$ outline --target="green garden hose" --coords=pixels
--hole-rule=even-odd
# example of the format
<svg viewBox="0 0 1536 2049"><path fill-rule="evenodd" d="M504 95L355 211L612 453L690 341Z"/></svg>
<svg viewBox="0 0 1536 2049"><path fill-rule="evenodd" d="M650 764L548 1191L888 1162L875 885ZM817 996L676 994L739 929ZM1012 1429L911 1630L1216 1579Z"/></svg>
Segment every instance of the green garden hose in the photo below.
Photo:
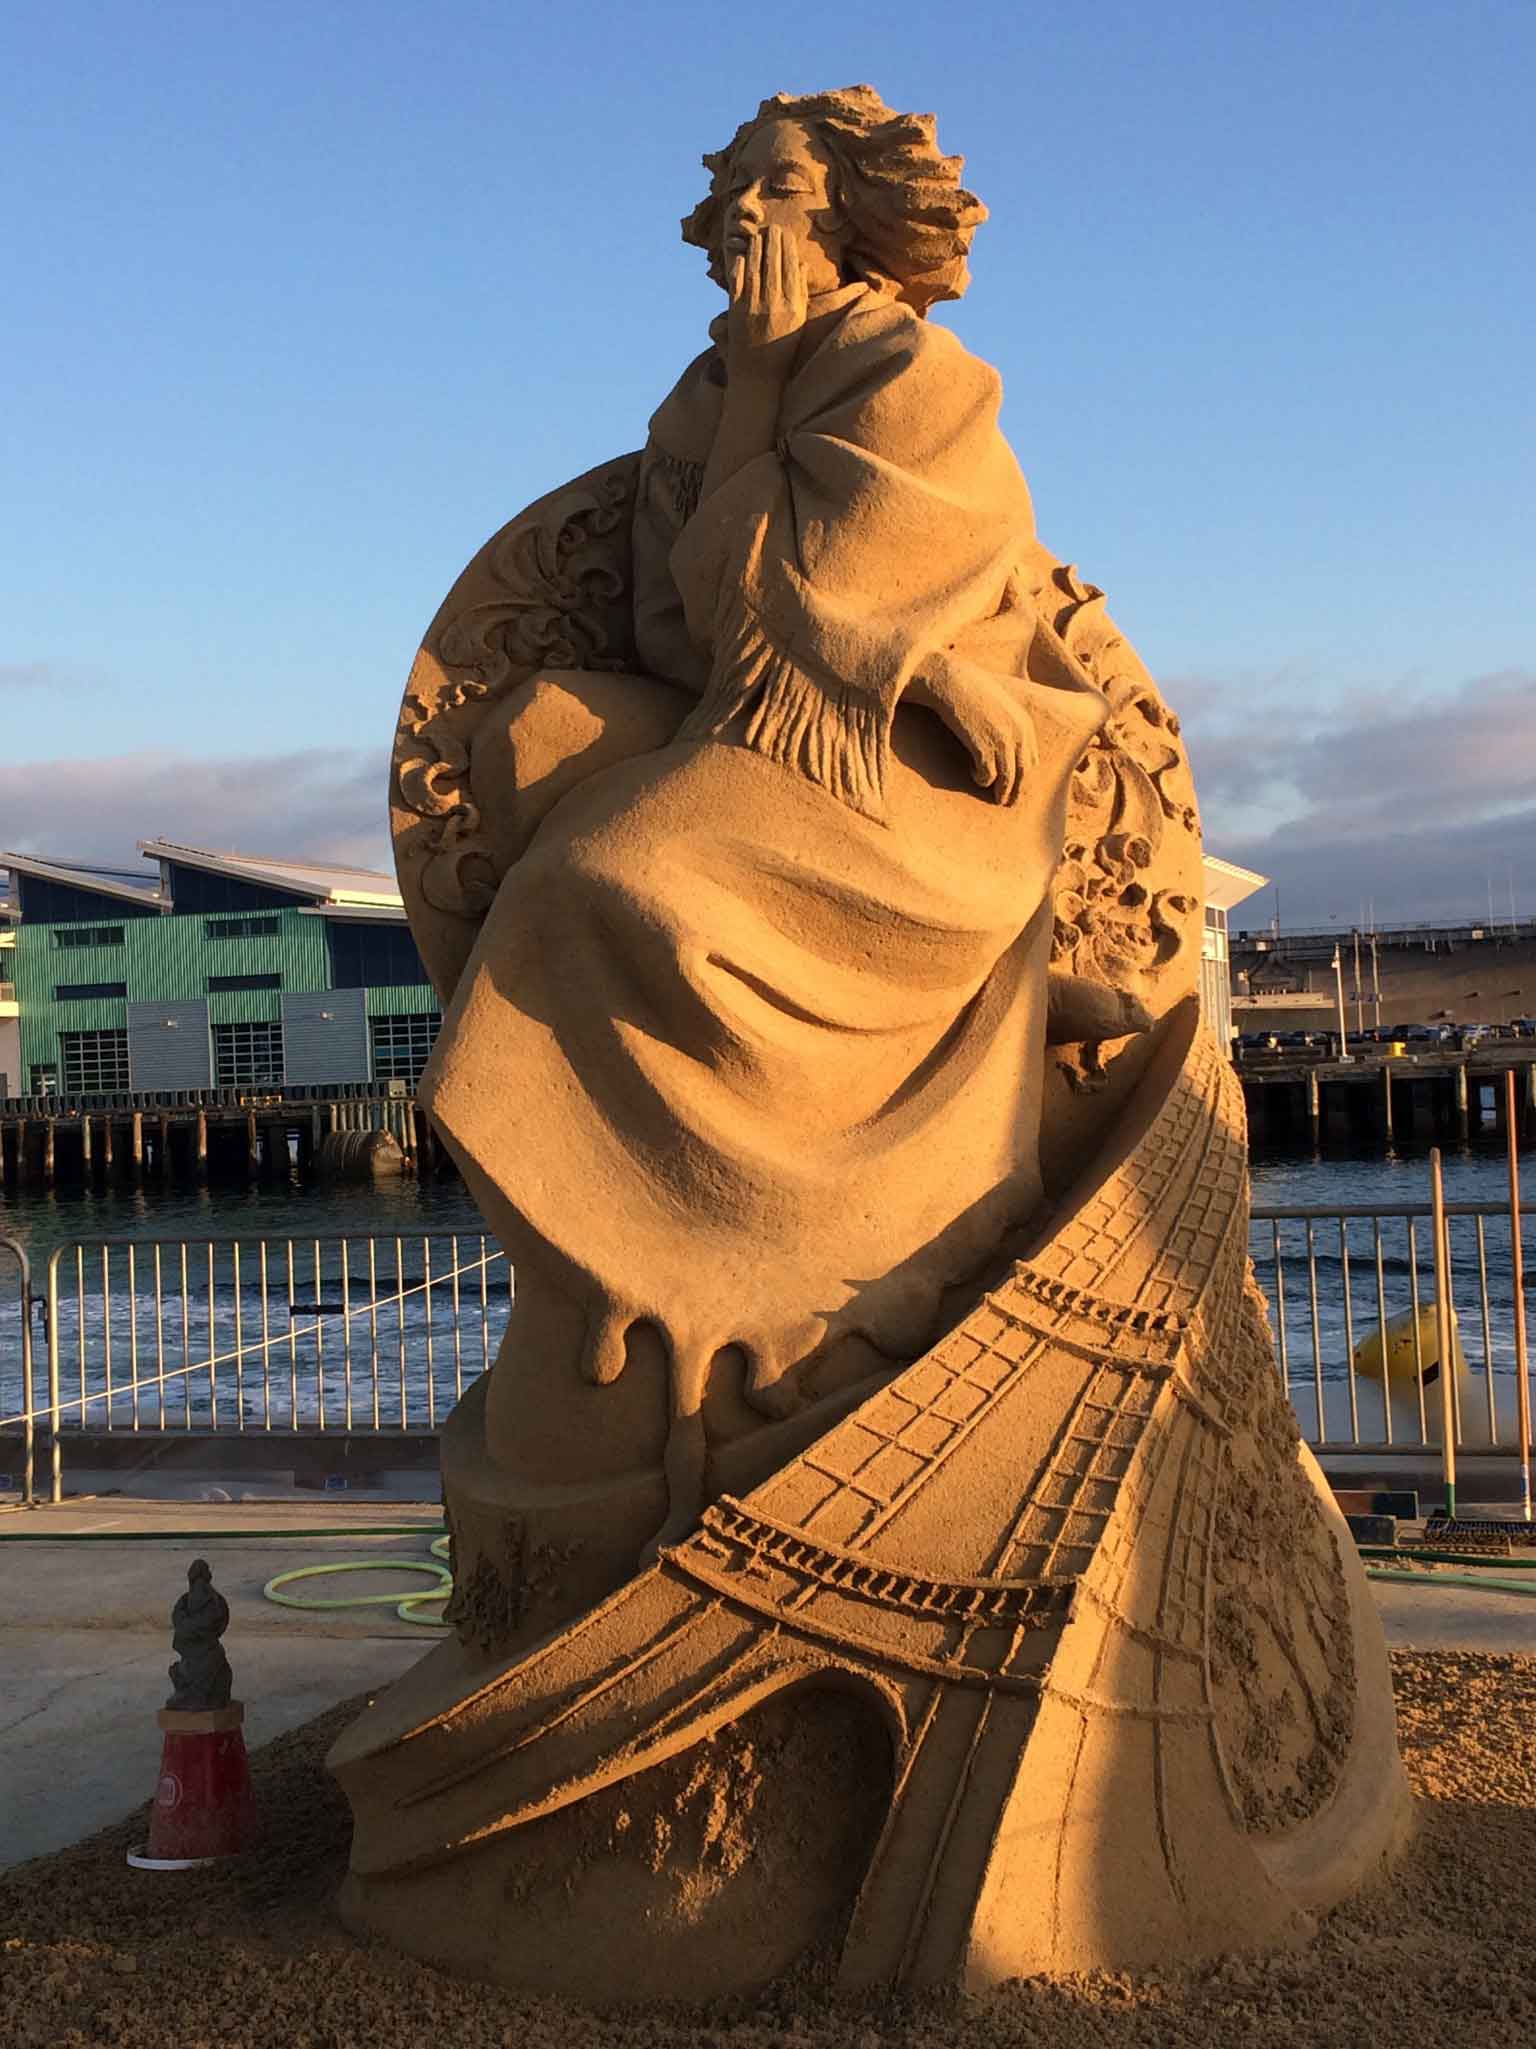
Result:
<svg viewBox="0 0 1536 2049"><path fill-rule="evenodd" d="M1423 1587L1464 1586L1492 1589L1528 1596L1536 1596L1536 1581L1493 1577L1472 1573L1441 1572L1432 1574L1381 1568L1367 1565L1364 1571L1368 1579Z"/></svg>
<svg viewBox="0 0 1536 2049"><path fill-rule="evenodd" d="M440 1616L422 1616L415 1611L421 1605L448 1601L453 1591L452 1573L439 1561L447 1557L450 1541L446 1533L436 1537L430 1547L431 1559L401 1558L358 1559L289 1569L274 1576L264 1585L263 1594L272 1603L300 1610L327 1611L372 1605L393 1605L398 1619L418 1626L438 1628L446 1626ZM277 1591L292 1582L344 1572L370 1571L392 1569L431 1574L436 1582L432 1588L402 1595L398 1590L349 1596L304 1597Z"/></svg>
<svg viewBox="0 0 1536 2049"><path fill-rule="evenodd" d="M1378 1546L1363 1544L1357 1547L1362 1558L1417 1563L1449 1564L1480 1569L1536 1570L1536 1556L1526 1558L1498 1555L1480 1556L1474 1553L1403 1546Z"/></svg>

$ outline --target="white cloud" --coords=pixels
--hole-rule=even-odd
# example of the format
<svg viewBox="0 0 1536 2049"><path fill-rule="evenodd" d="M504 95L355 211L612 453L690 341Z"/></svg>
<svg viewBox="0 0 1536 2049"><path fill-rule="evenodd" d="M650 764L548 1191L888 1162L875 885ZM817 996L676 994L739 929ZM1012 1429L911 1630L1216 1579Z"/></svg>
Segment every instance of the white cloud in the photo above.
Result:
<svg viewBox="0 0 1536 2049"><path fill-rule="evenodd" d="M1508 670L1470 679L1450 693L1378 688L1341 696L1314 673L1294 665L1218 681L1205 676L1170 679L1165 694L1185 720L1210 849L1275 878L1286 924L1354 922L1369 899L1380 922L1486 914L1490 882L1498 916L1507 916L1511 879L1519 912L1536 914L1536 671ZM201 758L150 751L97 759L0 764L0 847L131 865L136 840L159 835L191 843L389 868L385 750L309 748L242 757ZM0 682L50 667L46 664L0 665Z"/></svg>
<svg viewBox="0 0 1536 2049"><path fill-rule="evenodd" d="M148 751L97 759L0 763L0 845L17 851L134 866L136 841L158 835L194 845L294 856L390 869L386 800L387 758L382 750L308 749L245 757L201 758Z"/></svg>
<svg viewBox="0 0 1536 2049"><path fill-rule="evenodd" d="M1452 691L1432 694L1406 686L1331 694L1313 677L1283 671L1223 687L1203 677L1170 682L1166 695L1183 714L1211 850L1270 874L1280 886L1284 924L1356 920L1362 899L1374 899L1379 922L1486 915L1490 882L1499 916L1507 916L1510 879L1527 915L1536 910L1536 670L1505 670L1469 679Z"/></svg>

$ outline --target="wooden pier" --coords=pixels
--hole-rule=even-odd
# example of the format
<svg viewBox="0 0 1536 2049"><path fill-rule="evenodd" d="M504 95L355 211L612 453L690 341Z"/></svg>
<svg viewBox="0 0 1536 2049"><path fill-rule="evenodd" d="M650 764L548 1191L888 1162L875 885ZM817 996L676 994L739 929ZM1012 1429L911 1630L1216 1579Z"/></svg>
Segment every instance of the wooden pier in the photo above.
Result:
<svg viewBox="0 0 1536 2049"><path fill-rule="evenodd" d="M1374 1050L1346 1062L1328 1058L1301 1060L1283 1055L1246 1056L1239 1067L1252 1138L1261 1142L1325 1146L1449 1141L1463 1144L1479 1133L1504 1135L1507 1072L1514 1071L1518 1143L1536 1145L1536 1049L1498 1045L1463 1054L1436 1049L1417 1056L1386 1056Z"/></svg>
<svg viewBox="0 0 1536 2049"><path fill-rule="evenodd" d="M212 1178L279 1182L320 1169L328 1136L376 1132L387 1136L398 1150L398 1172L434 1175L444 1160L425 1119L402 1084L297 1090L213 1089L163 1097L138 1093L76 1098L44 1096L0 1099L0 1181L6 1190L49 1189L59 1185L143 1184L194 1185Z"/></svg>

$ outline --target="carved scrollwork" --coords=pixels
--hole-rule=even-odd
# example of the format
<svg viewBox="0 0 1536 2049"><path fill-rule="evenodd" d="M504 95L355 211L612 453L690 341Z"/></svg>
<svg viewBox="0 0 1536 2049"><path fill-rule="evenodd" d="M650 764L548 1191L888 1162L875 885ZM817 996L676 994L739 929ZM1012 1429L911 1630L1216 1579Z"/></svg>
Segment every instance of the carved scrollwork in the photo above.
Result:
<svg viewBox="0 0 1536 2049"><path fill-rule="evenodd" d="M629 533L638 458L628 458L542 501L504 529L482 551L454 594L463 601L436 621L404 701L394 755L394 795L399 808L422 821L418 856L421 893L433 908L462 916L482 916L500 881L486 849L483 821L469 779L469 745L489 705L541 669L623 670L631 660L628 638Z"/></svg>
<svg viewBox="0 0 1536 2049"><path fill-rule="evenodd" d="M1056 629L1108 697L1110 717L1087 749L1070 783L1064 857L1055 882L1052 966L1129 992L1164 973L1198 938L1202 908L1189 890L1153 886L1152 877L1170 873L1170 835L1190 836L1198 844L1199 820L1179 720L1166 706L1149 674L1104 610L1104 593L1067 565L1058 565L1037 598L1054 611ZM1099 1047L1076 1048L1061 1064L1077 1089L1103 1087L1106 1074Z"/></svg>

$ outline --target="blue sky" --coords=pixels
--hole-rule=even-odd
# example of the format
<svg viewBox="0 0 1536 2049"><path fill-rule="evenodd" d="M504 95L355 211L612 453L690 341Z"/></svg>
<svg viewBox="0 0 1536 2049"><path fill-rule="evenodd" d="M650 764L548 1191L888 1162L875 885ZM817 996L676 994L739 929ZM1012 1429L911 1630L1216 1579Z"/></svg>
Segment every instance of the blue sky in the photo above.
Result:
<svg viewBox="0 0 1536 2049"><path fill-rule="evenodd" d="M0 844L106 853L150 832L382 857L382 763L413 645L464 559L527 499L642 439L645 423L720 303L676 225L702 189L698 163L768 91L869 79L895 104L932 111L994 217L978 234L968 299L939 315L1005 374L1007 428L1031 482L1044 539L1093 577L1190 727L1211 845L1281 876L1286 920L1341 914L1370 891L1380 918L1477 909L1496 866L1536 914L1536 437L1532 423L1535 11L1529 4L1128 4L798 7L423 5L22 5L0 31L8 488L0 505L0 699L7 711Z"/></svg>

